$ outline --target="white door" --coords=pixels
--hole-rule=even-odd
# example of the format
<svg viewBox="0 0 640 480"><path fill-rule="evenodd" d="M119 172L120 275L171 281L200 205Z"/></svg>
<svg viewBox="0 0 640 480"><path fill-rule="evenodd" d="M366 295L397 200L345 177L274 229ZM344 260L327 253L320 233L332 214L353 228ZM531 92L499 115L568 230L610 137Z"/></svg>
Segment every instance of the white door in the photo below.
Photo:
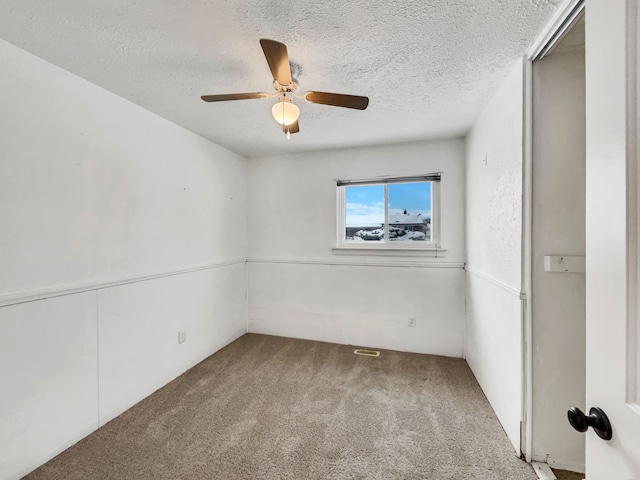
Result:
<svg viewBox="0 0 640 480"><path fill-rule="evenodd" d="M586 209L586 407L600 407L607 415L612 426L612 439L607 441L598 437L591 427L586 433L586 480L640 480L640 333L637 304L640 296L636 279L638 270L638 226L637 137L635 100L636 92L635 72L638 67L636 47L638 41L636 32L637 0L586 0L586 134L587 172Z"/></svg>

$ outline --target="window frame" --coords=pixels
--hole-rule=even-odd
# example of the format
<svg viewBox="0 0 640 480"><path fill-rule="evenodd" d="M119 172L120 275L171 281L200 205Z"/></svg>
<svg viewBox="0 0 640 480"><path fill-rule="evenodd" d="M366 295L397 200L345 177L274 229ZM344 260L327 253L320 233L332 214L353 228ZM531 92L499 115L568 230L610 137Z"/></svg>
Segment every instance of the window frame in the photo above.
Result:
<svg viewBox="0 0 640 480"><path fill-rule="evenodd" d="M441 245L441 173L424 175L400 177L383 177L367 179L349 180L336 180L337 207L336 224L336 245L333 253L343 253L350 250L354 251L385 252L442 252ZM379 242L358 242L346 240L346 188L350 186L366 185L377 186L384 186L384 204L385 211L384 238L389 239L389 223L388 184L424 183L431 182L431 241L406 241L394 242L387 240Z"/></svg>

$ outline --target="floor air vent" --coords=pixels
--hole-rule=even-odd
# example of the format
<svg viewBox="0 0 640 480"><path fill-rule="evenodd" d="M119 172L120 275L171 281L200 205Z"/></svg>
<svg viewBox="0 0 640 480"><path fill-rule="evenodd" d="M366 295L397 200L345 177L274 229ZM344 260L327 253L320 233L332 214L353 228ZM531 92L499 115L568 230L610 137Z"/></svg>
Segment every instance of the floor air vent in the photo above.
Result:
<svg viewBox="0 0 640 480"><path fill-rule="evenodd" d="M367 356L376 357L380 356L380 352L378 351L363 349L355 349L353 354Z"/></svg>

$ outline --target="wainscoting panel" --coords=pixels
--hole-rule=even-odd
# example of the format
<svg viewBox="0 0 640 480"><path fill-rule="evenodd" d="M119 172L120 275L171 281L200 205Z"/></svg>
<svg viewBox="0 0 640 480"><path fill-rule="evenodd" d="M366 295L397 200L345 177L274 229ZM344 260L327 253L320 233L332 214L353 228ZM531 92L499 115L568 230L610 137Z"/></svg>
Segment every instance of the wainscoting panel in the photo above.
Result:
<svg viewBox="0 0 640 480"><path fill-rule="evenodd" d="M104 424L199 362L246 332L244 292L245 288L245 264L228 266L104 289L98 292L99 318L100 425ZM177 342L180 329L185 329L186 339L184 343Z"/></svg>
<svg viewBox="0 0 640 480"><path fill-rule="evenodd" d="M520 423L522 419L523 405L522 389L523 381L522 330L522 312L523 302L518 291L477 272L466 271L466 315L465 344L466 358L468 363L507 434L515 450L520 453Z"/></svg>
<svg viewBox="0 0 640 480"><path fill-rule="evenodd" d="M300 263L293 261L288 263L255 260L249 262L249 328L250 332L397 350L459 357L463 356L464 296L464 273L462 268L440 267L415 267L389 265ZM415 319L416 327L409 327L409 319Z"/></svg>
<svg viewBox="0 0 640 480"><path fill-rule="evenodd" d="M0 308L0 479L18 479L98 428L97 330L96 292L86 292L79 294L59 297Z"/></svg>
<svg viewBox="0 0 640 480"><path fill-rule="evenodd" d="M0 428L0 480L16 480L45 462L246 332L246 263L244 259L183 272L167 272L135 279L110 280L103 285L96 283L91 291L87 285L55 289L45 292L25 292L10 299L11 305L0 307ZM178 343L178 331L185 328L187 339L182 343Z"/></svg>

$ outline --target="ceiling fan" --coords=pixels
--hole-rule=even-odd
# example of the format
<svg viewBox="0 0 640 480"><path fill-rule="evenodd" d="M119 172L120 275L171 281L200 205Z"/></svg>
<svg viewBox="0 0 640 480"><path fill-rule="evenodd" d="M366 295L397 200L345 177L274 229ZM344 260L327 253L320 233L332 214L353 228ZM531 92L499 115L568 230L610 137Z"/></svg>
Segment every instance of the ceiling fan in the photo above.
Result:
<svg viewBox="0 0 640 480"><path fill-rule="evenodd" d="M300 130L298 121L300 110L293 102L293 97L302 98L311 103L328 105L363 110L367 108L369 101L368 97L323 92L309 91L301 95L295 93L299 87L292 75L286 46L282 43L267 39L260 39L261 46L274 79L272 84L277 93L271 94L263 92L213 95L205 95L200 98L207 102L213 102L250 99L271 98L278 97L278 102L273 106L272 111L274 118L282 127L283 131L289 139L291 134L298 133Z"/></svg>

